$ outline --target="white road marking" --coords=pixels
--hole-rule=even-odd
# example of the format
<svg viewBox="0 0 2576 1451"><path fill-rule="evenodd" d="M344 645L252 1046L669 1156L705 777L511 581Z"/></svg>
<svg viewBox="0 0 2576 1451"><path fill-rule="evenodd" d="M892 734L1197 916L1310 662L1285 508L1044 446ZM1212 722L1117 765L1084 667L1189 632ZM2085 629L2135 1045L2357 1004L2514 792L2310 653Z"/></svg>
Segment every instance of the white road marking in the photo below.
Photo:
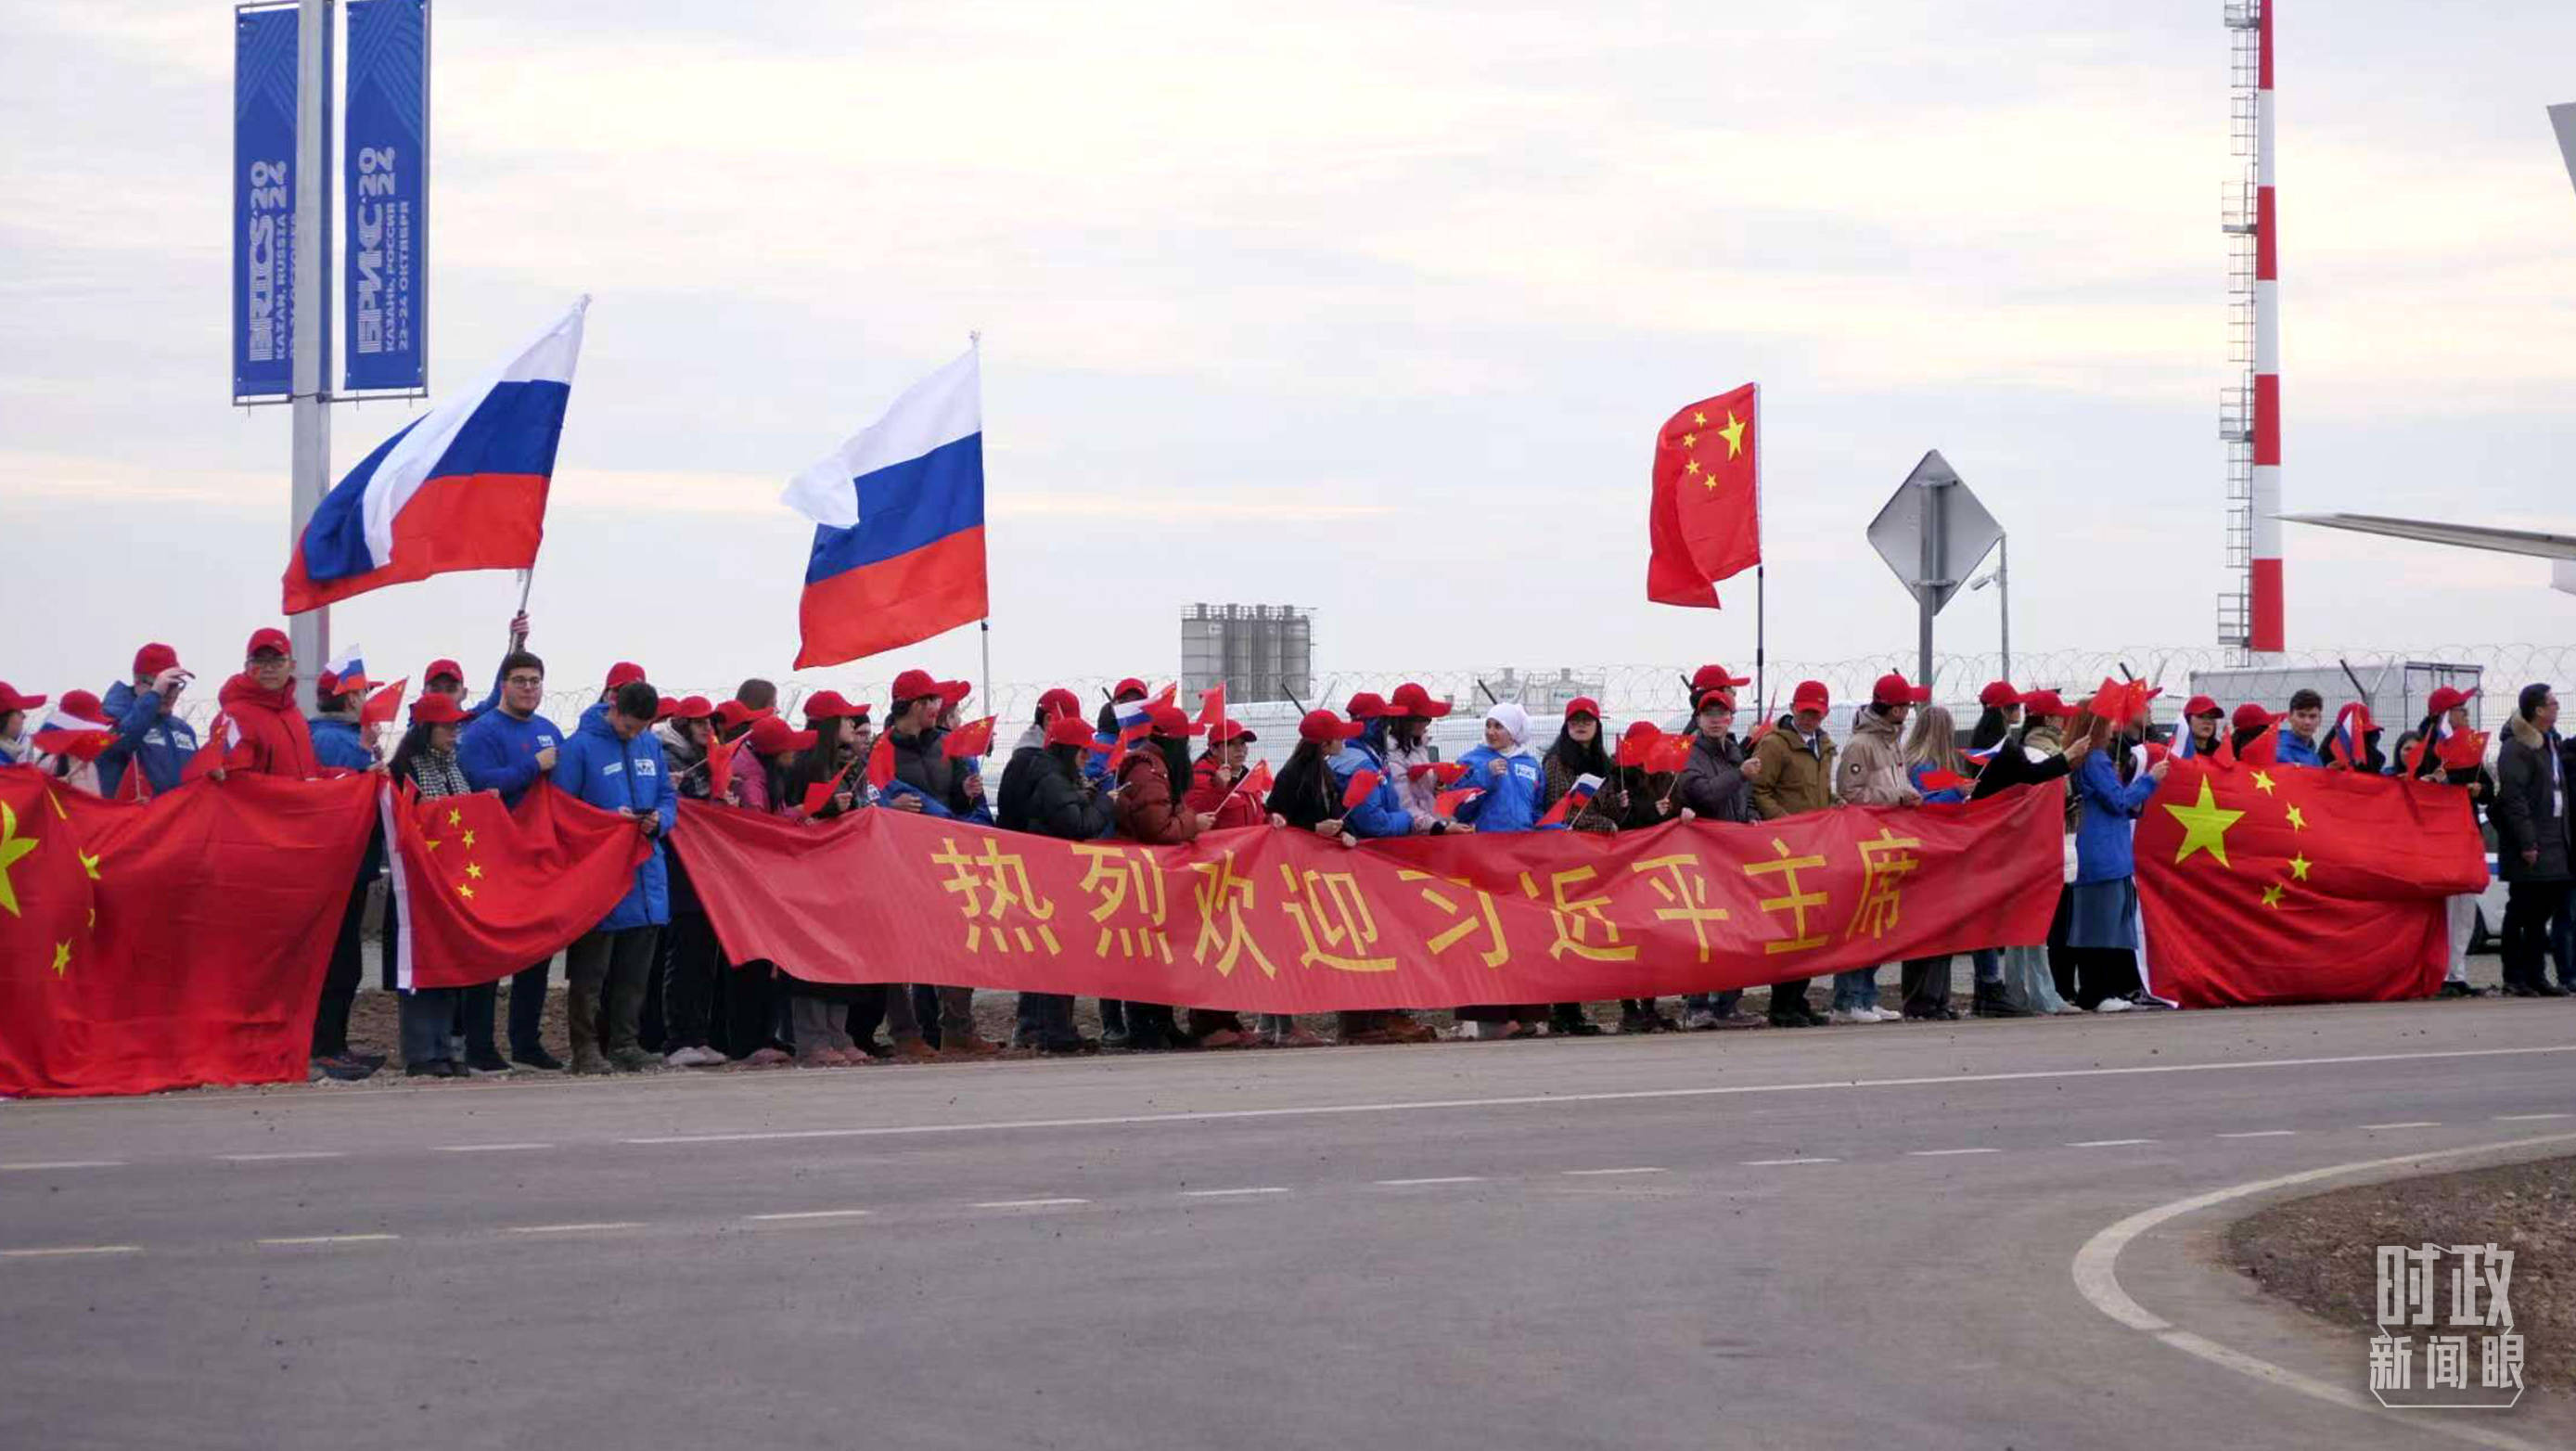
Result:
<svg viewBox="0 0 2576 1451"><path fill-rule="evenodd" d="M1560 1172L1567 1176L1580 1177L1615 1176L1664 1173L1669 1171L1661 1167L1642 1166L1636 1167L1601 1168L1564 1170Z"/></svg>
<svg viewBox="0 0 2576 1451"><path fill-rule="evenodd" d="M969 1207L977 1209L1033 1208L1088 1205L1091 1201L1081 1198L1054 1197L1020 1200L979 1202Z"/></svg>
<svg viewBox="0 0 2576 1451"><path fill-rule="evenodd" d="M1794 1157L1744 1161L1740 1161L1742 1166L1753 1167L1786 1166L1840 1163L1841 1159L1830 1157Z"/></svg>
<svg viewBox="0 0 2576 1451"><path fill-rule="evenodd" d="M804 1222L854 1218L867 1216L872 1212L864 1209L829 1209L819 1210L754 1214L746 1216L748 1220L756 1222Z"/></svg>
<svg viewBox="0 0 2576 1451"><path fill-rule="evenodd" d="M2170 1064L1783 1083L1367 1103L1106 1116L630 1137L616 1142L638 1146L684 1146L717 1143L910 1136L1366 1114L1704 1098L1798 1092L1843 1092L1852 1090L2211 1072L2226 1072L2548 1054L2576 1054L2576 1044L2531 1047L2329 1056L2224 1063Z"/></svg>
<svg viewBox="0 0 2576 1451"><path fill-rule="evenodd" d="M436 1152L461 1153L542 1150L552 1148L551 1144L531 1142L512 1143L484 1143L435 1146Z"/></svg>
<svg viewBox="0 0 2576 1451"><path fill-rule="evenodd" d="M2290 1136L2295 1135L2296 1131L2283 1129L2274 1130L2226 1132L2214 1136L2221 1139L2245 1139Z"/></svg>
<svg viewBox="0 0 2576 1451"><path fill-rule="evenodd" d="M1999 1148L1989 1147L1969 1147L1962 1148L1909 1151L1907 1156L1920 1157L1930 1157L1993 1154L2003 1152Z"/></svg>
<svg viewBox="0 0 2576 1451"><path fill-rule="evenodd" d="M266 1246L301 1246L392 1241L401 1238L397 1233L357 1233L348 1234L260 1238L256 1243Z"/></svg>
<svg viewBox="0 0 2576 1451"><path fill-rule="evenodd" d="M2503 1122L2517 1122L2555 1120L2571 1117L2570 1113L2560 1112L2544 1112L2538 1113L2500 1115L2494 1116L2494 1121Z"/></svg>
<svg viewBox="0 0 2576 1451"><path fill-rule="evenodd" d="M1436 1177L1387 1179L1374 1181L1378 1186L1397 1187L1473 1183L1485 1182L1482 1176L1442 1176Z"/></svg>
<svg viewBox="0 0 2576 1451"><path fill-rule="evenodd" d="M0 1251L0 1258L40 1258L135 1253L141 1252L141 1247L132 1245L100 1245L10 1249Z"/></svg>
<svg viewBox="0 0 2576 1451"><path fill-rule="evenodd" d="M1215 1198L1285 1194L1291 1192L1289 1188L1278 1186L1251 1187L1190 1191L1181 1191L1181 1197L1204 1197Z"/></svg>
<svg viewBox="0 0 2576 1451"><path fill-rule="evenodd" d="M2169 1346L2269 1384L2377 1417L2385 1417L2385 1409L2369 1396L2270 1363L2178 1327L2145 1308L2124 1290L2116 1273L2121 1251L2143 1234L2171 1220L2247 1196L2353 1174L2543 1144L2576 1141L2576 1134L2560 1134L2335 1165L2236 1185L2173 1201L2136 1213L2096 1233L2075 1255L2070 1269L2077 1289L2095 1308L2117 1322L2150 1335ZM2424 1419L2414 1422L2424 1429L2506 1451L2545 1451L2541 1444L2473 1423Z"/></svg>
<svg viewBox="0 0 2576 1451"><path fill-rule="evenodd" d="M2124 1138L2070 1142L2065 1146L2084 1148L2143 1145L2158 1142L2152 1138Z"/></svg>
<svg viewBox="0 0 2576 1451"><path fill-rule="evenodd" d="M95 1160L70 1160L66 1161L43 1161L0 1164L0 1172L31 1172L112 1167L123 1167L126 1161Z"/></svg>
<svg viewBox="0 0 2576 1451"><path fill-rule="evenodd" d="M2437 1127L2441 1126L2440 1121L2400 1121L2381 1123L2367 1124L2360 1126L2365 1130L2388 1130L2410 1128Z"/></svg>
<svg viewBox="0 0 2576 1451"><path fill-rule="evenodd" d="M634 1229L645 1227L642 1221L617 1221L613 1222L586 1222L505 1227L504 1232L523 1234L546 1234Z"/></svg>
<svg viewBox="0 0 2576 1451"><path fill-rule="evenodd" d="M229 1154L216 1156L222 1161L239 1163L296 1161L332 1159L348 1156L342 1151L286 1151L259 1153Z"/></svg>

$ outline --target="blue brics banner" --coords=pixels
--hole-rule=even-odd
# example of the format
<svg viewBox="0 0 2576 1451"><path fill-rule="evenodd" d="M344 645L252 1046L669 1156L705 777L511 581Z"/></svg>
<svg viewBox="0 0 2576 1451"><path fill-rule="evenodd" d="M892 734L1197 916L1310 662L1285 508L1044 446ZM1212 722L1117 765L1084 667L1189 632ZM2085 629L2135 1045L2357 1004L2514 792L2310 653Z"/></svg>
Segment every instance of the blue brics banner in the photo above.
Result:
<svg viewBox="0 0 2576 1451"><path fill-rule="evenodd" d="M293 279L298 27L295 7L236 11L236 120L233 168L232 349L234 399L287 396L292 391Z"/></svg>
<svg viewBox="0 0 2576 1451"><path fill-rule="evenodd" d="M426 0L348 0L348 49L345 115L345 381L349 391L423 389L426 385Z"/></svg>

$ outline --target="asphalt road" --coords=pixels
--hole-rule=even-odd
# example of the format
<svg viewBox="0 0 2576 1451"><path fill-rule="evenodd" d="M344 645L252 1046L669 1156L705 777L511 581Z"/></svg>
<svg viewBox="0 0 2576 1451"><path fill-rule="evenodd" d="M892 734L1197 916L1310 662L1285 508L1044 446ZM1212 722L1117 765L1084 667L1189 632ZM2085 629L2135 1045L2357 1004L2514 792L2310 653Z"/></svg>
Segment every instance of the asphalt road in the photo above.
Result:
<svg viewBox="0 0 2576 1451"><path fill-rule="evenodd" d="M2502 1153L2576 1152L2576 1003L2486 1001L1590 1040L587 1080L448 1082L0 1105L0 1447L668 1446L886 1444L914 1447L1916 1447L2417 1446L2468 1433L2500 1445L2576 1443L2576 1413L2562 1400L2468 1421L2336 1406L2115 1321L2080 1288L2073 1261L2106 1225L2183 1196L2312 1168L2502 1144ZM2142 1235L2117 1262L2121 1293L2190 1331L2302 1376L2360 1386L2369 1327L2333 1334L2253 1298L2194 1239L2259 1198Z"/></svg>

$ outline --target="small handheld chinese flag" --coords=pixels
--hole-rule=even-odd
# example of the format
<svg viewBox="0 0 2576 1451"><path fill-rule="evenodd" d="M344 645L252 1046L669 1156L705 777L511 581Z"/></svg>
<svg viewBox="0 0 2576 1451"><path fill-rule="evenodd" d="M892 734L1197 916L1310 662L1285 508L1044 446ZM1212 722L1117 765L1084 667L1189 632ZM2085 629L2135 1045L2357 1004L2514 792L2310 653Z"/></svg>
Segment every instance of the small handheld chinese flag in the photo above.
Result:
<svg viewBox="0 0 2576 1451"><path fill-rule="evenodd" d="M1482 794L1484 787L1466 787L1440 792L1435 798L1435 814L1445 817L1453 817L1460 806Z"/></svg>
<svg viewBox="0 0 2576 1451"><path fill-rule="evenodd" d="M803 815L810 817L817 815L833 796L837 782L836 778L816 782L809 786L802 800L801 807Z"/></svg>
<svg viewBox="0 0 2576 1451"><path fill-rule="evenodd" d="M1652 775L1677 773L1687 766L1693 743L1688 735L1669 735L1656 743L1650 752L1646 767Z"/></svg>
<svg viewBox="0 0 2576 1451"><path fill-rule="evenodd" d="M1624 767L1646 767L1664 738L1663 730L1649 722L1637 722L1623 735L1615 754L1615 764Z"/></svg>
<svg viewBox="0 0 2576 1451"><path fill-rule="evenodd" d="M875 790L882 791L890 787L897 777L892 751L892 737L891 732L878 736L871 750L866 770L866 779Z"/></svg>
<svg viewBox="0 0 2576 1451"><path fill-rule="evenodd" d="M1356 809L1370 798L1382 782L1381 773L1373 769L1362 769L1354 774L1342 796L1342 806L1346 811Z"/></svg>
<svg viewBox="0 0 2576 1451"><path fill-rule="evenodd" d="M1653 467L1647 593L1651 602L1691 607L1719 608L1715 584L1761 562L1758 486L1758 386L1750 383L1679 410L1658 431Z"/></svg>
<svg viewBox="0 0 2576 1451"><path fill-rule="evenodd" d="M1259 800L1265 799L1273 784L1274 778L1269 763L1265 760L1256 763L1236 789Z"/></svg>
<svg viewBox="0 0 2576 1451"><path fill-rule="evenodd" d="M2452 770L2470 770L2482 765L2490 736L2486 731L2458 730L2443 736L2435 746L2436 758L2444 768Z"/></svg>
<svg viewBox="0 0 2576 1451"><path fill-rule="evenodd" d="M361 707L360 722L362 726L367 724L388 725L397 719L402 706L407 686L407 676L371 693Z"/></svg>
<svg viewBox="0 0 2576 1451"><path fill-rule="evenodd" d="M996 717L988 716L951 730L942 740L943 755L951 759L979 758L990 753ZM884 743L887 737L880 737L880 744Z"/></svg>
<svg viewBox="0 0 2576 1451"><path fill-rule="evenodd" d="M730 742L711 738L707 750L707 764L710 793L714 799L725 800L732 781L736 755L748 739L746 735Z"/></svg>
<svg viewBox="0 0 2576 1451"><path fill-rule="evenodd" d="M1224 683L1220 681L1202 693L1201 706L1196 721L1203 731L1212 735L1223 727L1226 715L1226 692Z"/></svg>
<svg viewBox="0 0 2576 1451"><path fill-rule="evenodd" d="M1934 769L1926 771L1920 782L1921 788L1926 794L1942 791L1955 791L1964 793L1973 788L1975 783L1972 779L1946 770Z"/></svg>
<svg viewBox="0 0 2576 1451"><path fill-rule="evenodd" d="M1457 762L1421 762L1408 767L1408 779L1419 780L1428 777L1441 787L1453 786L1465 773L1465 765Z"/></svg>

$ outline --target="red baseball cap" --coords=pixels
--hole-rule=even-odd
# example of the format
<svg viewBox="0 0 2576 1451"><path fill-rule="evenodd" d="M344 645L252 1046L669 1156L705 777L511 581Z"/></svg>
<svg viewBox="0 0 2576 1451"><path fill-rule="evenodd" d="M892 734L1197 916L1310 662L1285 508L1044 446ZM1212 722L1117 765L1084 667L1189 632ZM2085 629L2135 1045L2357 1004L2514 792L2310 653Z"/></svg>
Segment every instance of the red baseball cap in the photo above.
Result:
<svg viewBox="0 0 2576 1451"><path fill-rule="evenodd" d="M787 750L800 750L812 748L818 740L817 732L796 730L785 721L771 714L755 722L747 737L751 749L758 755L774 755Z"/></svg>
<svg viewBox="0 0 2576 1451"><path fill-rule="evenodd" d="M1301 720L1299 734L1301 741L1323 744L1355 738L1365 732L1365 725L1358 721L1348 721L1328 710L1319 709L1308 712Z"/></svg>
<svg viewBox="0 0 2576 1451"><path fill-rule="evenodd" d="M1038 699L1037 706L1042 718L1050 720L1069 717L1078 718L1082 714L1079 698L1071 691L1061 687L1046 690Z"/></svg>
<svg viewBox="0 0 2576 1451"><path fill-rule="evenodd" d="M31 710L44 705L50 697L43 695L29 696L21 695L5 681L0 681L0 712ZM66 697L65 710L70 711L70 700Z"/></svg>
<svg viewBox="0 0 2576 1451"><path fill-rule="evenodd" d="M133 674L137 676L154 676L181 663L175 651L170 645L154 642L140 647L133 660Z"/></svg>
<svg viewBox="0 0 2576 1451"><path fill-rule="evenodd" d="M1068 745L1089 748L1095 745L1091 726L1074 713L1056 716L1046 727L1045 740L1048 746Z"/></svg>
<svg viewBox="0 0 2576 1451"><path fill-rule="evenodd" d="M687 720L704 720L718 715L718 707L703 695L692 695L668 703L667 715L672 718Z"/></svg>
<svg viewBox="0 0 2576 1451"><path fill-rule="evenodd" d="M1407 682L1395 688L1389 703L1393 713L1401 716L1429 719L1436 719L1448 716L1454 708L1450 702L1433 700L1424 686L1413 682Z"/></svg>
<svg viewBox="0 0 2576 1451"><path fill-rule="evenodd" d="M1930 686L1911 686L1900 673L1891 672L1878 678L1872 689L1872 704L1914 704L1929 701L1931 693Z"/></svg>
<svg viewBox="0 0 2576 1451"><path fill-rule="evenodd" d="M439 692L427 692L412 705L409 717L414 724L455 724L466 720L465 710L450 696Z"/></svg>
<svg viewBox="0 0 2576 1451"><path fill-rule="evenodd" d="M2224 713L2222 709L2214 699L2206 695L2195 695L2186 702L2182 712L2184 718L2195 718L2205 716L2218 716Z"/></svg>
<svg viewBox="0 0 2576 1451"><path fill-rule="evenodd" d="M1253 742L1258 740L1257 735L1241 721L1226 719L1210 735L1211 743L1217 745L1229 744L1236 741Z"/></svg>
<svg viewBox="0 0 2576 1451"><path fill-rule="evenodd" d="M746 723L768 718L774 716L774 709L767 707L755 709L747 706L737 700L729 699L713 707L713 715L723 727L730 729Z"/></svg>
<svg viewBox="0 0 2576 1451"><path fill-rule="evenodd" d="M63 693L59 708L63 714L87 720L98 720L106 718L101 699L95 694L81 688Z"/></svg>
<svg viewBox="0 0 2576 1451"><path fill-rule="evenodd" d="M1734 677L1720 664L1707 664L1699 668L1692 677L1691 684L1694 700L1702 692L1711 689L1731 689L1752 683L1749 677Z"/></svg>
<svg viewBox="0 0 2576 1451"><path fill-rule="evenodd" d="M1801 681L1795 688L1791 704L1794 711L1811 707L1821 712L1830 709L1830 695L1823 682L1815 680Z"/></svg>
<svg viewBox="0 0 2576 1451"><path fill-rule="evenodd" d="M258 629L250 636L244 652L245 659L268 653L292 658L292 647L286 632L272 627Z"/></svg>
<svg viewBox="0 0 2576 1451"><path fill-rule="evenodd" d="M973 688L970 682L960 680L939 682L935 690L943 699L946 705L952 707L961 703L971 695Z"/></svg>
<svg viewBox="0 0 2576 1451"><path fill-rule="evenodd" d="M674 714L679 703L676 698L668 696L659 696L653 721L659 722L667 719Z"/></svg>
<svg viewBox="0 0 2576 1451"><path fill-rule="evenodd" d="M1154 736L1177 739L1197 735L1201 731L1187 714L1174 705L1158 704L1149 707L1147 718Z"/></svg>
<svg viewBox="0 0 2576 1451"><path fill-rule="evenodd" d="M2445 714L2450 710L2461 706L2480 693L2476 688L2464 689L2448 686L2435 688L2428 700L2429 712L2435 715Z"/></svg>
<svg viewBox="0 0 2576 1451"><path fill-rule="evenodd" d="M1112 689L1113 701L1125 698L1130 695L1141 696L1148 694L1148 688L1141 679L1130 677L1119 680Z"/></svg>
<svg viewBox="0 0 2576 1451"><path fill-rule="evenodd" d="M804 717L809 722L823 720L865 717L868 707L850 703L837 691L826 689L809 696L803 704Z"/></svg>
<svg viewBox="0 0 2576 1451"><path fill-rule="evenodd" d="M2070 718L2076 713L2076 708L2063 700L2055 689L2032 690L2018 698L2026 713L2032 716Z"/></svg>
<svg viewBox="0 0 2576 1451"><path fill-rule="evenodd" d="M1376 692L1361 692L1351 696L1346 705L1345 714L1355 721L1383 718L1396 714L1395 710Z"/></svg>
<svg viewBox="0 0 2576 1451"><path fill-rule="evenodd" d="M1598 702L1589 697L1577 697L1567 703L1564 710L1564 718L1570 721L1576 714L1588 714L1598 721L1602 714Z"/></svg>
<svg viewBox="0 0 2576 1451"><path fill-rule="evenodd" d="M2239 706L2232 715L2231 727L2237 730L2260 729L2270 726L2283 719L2283 715L2273 713L2256 703L2248 702Z"/></svg>
<svg viewBox="0 0 2576 1451"><path fill-rule="evenodd" d="M424 685L444 676L461 682L465 676L460 664L456 660L443 658L431 661L423 674Z"/></svg>
<svg viewBox="0 0 2576 1451"><path fill-rule="evenodd" d="M629 683L648 680L647 673L641 665L633 662L617 662L607 672L604 688L608 690L616 690Z"/></svg>
<svg viewBox="0 0 2576 1451"><path fill-rule="evenodd" d="M1662 729L1649 720L1640 719L1635 721L1623 732L1622 742L1631 744L1656 741L1664 736Z"/></svg>
<svg viewBox="0 0 2576 1451"><path fill-rule="evenodd" d="M918 669L909 669L898 674L891 686L891 699L896 708L918 699L943 695L943 688L940 682L926 672Z"/></svg>
<svg viewBox="0 0 2576 1451"><path fill-rule="evenodd" d="M1980 693L1979 700L1981 706L1991 708L2009 707L2019 704L2021 693L2007 681L1997 680L1987 685Z"/></svg>
<svg viewBox="0 0 2576 1451"><path fill-rule="evenodd" d="M1714 703L1720 705L1730 713L1736 709L1733 690L1712 686L1694 691L1693 708L1694 715Z"/></svg>

